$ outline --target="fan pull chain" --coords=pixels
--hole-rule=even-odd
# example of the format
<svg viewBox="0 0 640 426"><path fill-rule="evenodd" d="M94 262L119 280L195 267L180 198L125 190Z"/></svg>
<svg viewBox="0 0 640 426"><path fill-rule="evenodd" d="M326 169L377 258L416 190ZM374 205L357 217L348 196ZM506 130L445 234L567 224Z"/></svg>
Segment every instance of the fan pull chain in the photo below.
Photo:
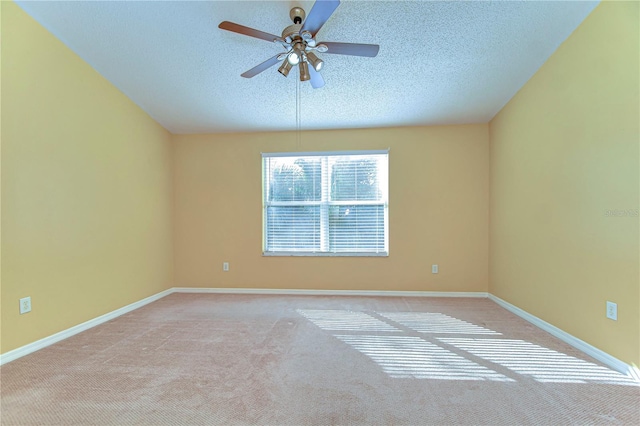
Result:
<svg viewBox="0 0 640 426"><path fill-rule="evenodd" d="M301 81L297 80L296 85L296 131L297 129L296 138L296 142L297 150L300 151L301 149L301 113L300 82Z"/></svg>

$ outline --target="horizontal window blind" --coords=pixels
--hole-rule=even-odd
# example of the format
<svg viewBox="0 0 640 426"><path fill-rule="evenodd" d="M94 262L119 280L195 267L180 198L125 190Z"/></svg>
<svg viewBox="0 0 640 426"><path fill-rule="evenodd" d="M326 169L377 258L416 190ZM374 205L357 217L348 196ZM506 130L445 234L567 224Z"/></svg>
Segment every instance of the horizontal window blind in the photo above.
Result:
<svg viewBox="0 0 640 426"><path fill-rule="evenodd" d="M307 254L364 255L371 254L388 255L388 153L379 151L339 153L285 153L263 154L263 192L264 254Z"/></svg>

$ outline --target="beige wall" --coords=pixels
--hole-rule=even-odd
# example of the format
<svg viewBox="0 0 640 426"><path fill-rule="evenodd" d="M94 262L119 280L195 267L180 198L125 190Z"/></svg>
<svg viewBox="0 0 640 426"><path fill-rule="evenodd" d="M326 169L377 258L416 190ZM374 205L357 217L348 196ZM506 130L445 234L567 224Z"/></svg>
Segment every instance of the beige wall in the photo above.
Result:
<svg viewBox="0 0 640 426"><path fill-rule="evenodd" d="M639 104L639 2L608 2L600 5L490 123L491 147L490 292L628 363L640 364L640 290L639 219L635 213L639 207ZM605 318L605 304L607 300L618 303L618 322ZM608 217L605 211L614 209L631 210L627 217Z"/></svg>
<svg viewBox="0 0 640 426"><path fill-rule="evenodd" d="M172 286L172 222L171 135L12 2L2 1L2 10L2 156L2 226L1 349L3 353L134 302ZM18 299L31 295L33 309L31 313L18 315Z"/></svg>
<svg viewBox="0 0 640 426"><path fill-rule="evenodd" d="M2 86L1 82L2 70L2 20L2 11L3 9L0 4L0 177L2 173L2 102ZM2 285L2 244L0 243L0 353L2 353L1 347L2 337L1 333L2 329L2 297L1 293ZM0 183L0 242L2 237L2 189Z"/></svg>
<svg viewBox="0 0 640 426"><path fill-rule="evenodd" d="M303 132L298 145L295 133L273 133L218 135L190 135L174 136L175 249L176 285L190 287L235 287L293 289L311 289L465 291L487 291L488 267L488 125ZM390 148L390 181L389 234L390 254L388 258L262 257L261 152L386 149ZM440 274L431 274L431 264L440 264ZM222 261L230 261L230 272L222 272Z"/></svg>

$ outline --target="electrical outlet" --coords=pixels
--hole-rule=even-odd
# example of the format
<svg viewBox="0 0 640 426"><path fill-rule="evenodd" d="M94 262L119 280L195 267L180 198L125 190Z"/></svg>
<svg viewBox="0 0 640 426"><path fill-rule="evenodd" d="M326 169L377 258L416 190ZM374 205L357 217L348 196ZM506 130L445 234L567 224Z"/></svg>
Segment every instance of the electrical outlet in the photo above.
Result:
<svg viewBox="0 0 640 426"><path fill-rule="evenodd" d="M617 321L617 304L613 302L607 301L606 304L606 317L615 321Z"/></svg>
<svg viewBox="0 0 640 426"><path fill-rule="evenodd" d="M20 314L24 314L30 312L31 310L31 299L30 297L20 298Z"/></svg>
<svg viewBox="0 0 640 426"><path fill-rule="evenodd" d="M229 271L229 262L223 262L223 271Z"/></svg>
<svg viewBox="0 0 640 426"><path fill-rule="evenodd" d="M432 265L432 272L433 274L437 274L438 272L438 266L439 265L436 264Z"/></svg>

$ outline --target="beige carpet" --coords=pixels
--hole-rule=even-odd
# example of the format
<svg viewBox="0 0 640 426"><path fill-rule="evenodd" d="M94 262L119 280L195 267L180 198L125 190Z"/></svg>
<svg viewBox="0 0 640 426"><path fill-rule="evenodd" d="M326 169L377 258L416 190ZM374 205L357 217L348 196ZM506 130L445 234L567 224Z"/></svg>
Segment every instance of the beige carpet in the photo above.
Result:
<svg viewBox="0 0 640 426"><path fill-rule="evenodd" d="M302 425L404 425L627 424L640 424L640 388L637 383L613 371L485 299L389 298L173 294L145 307L1 367L1 422L5 425L59 424L166 425L217 424Z"/></svg>

